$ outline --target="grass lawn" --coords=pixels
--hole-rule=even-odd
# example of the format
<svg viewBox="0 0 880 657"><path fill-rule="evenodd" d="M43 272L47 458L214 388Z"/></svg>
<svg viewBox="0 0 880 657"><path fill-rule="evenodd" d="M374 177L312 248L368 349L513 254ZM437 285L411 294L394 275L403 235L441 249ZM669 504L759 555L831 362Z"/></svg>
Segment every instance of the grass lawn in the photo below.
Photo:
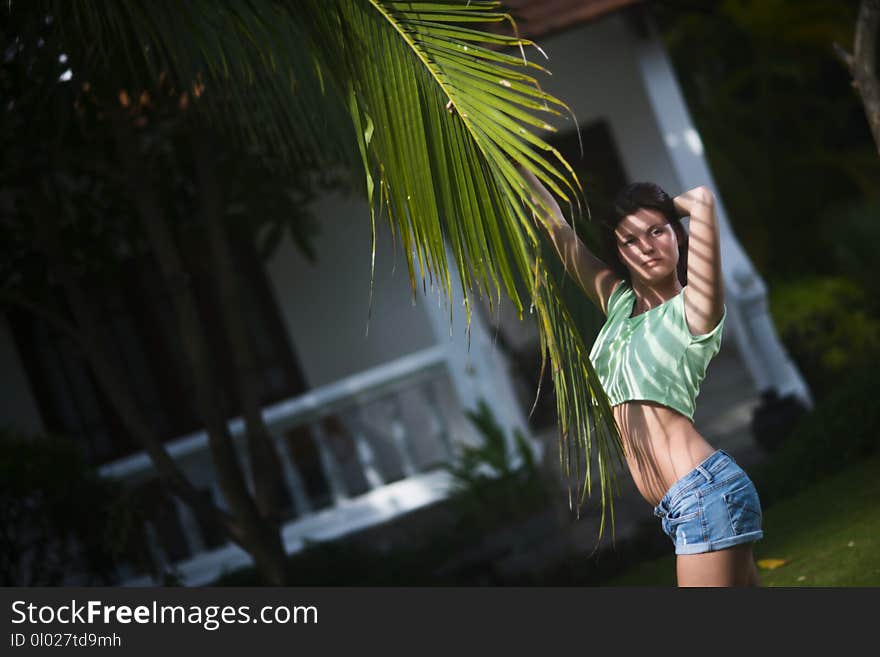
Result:
<svg viewBox="0 0 880 657"><path fill-rule="evenodd" d="M759 571L763 586L880 586L880 465L880 456L870 460L825 479L794 497L781 501L764 511L764 539L756 543L754 552L759 564ZM675 586L675 556L671 555L635 567L625 574L602 584L611 586Z"/></svg>

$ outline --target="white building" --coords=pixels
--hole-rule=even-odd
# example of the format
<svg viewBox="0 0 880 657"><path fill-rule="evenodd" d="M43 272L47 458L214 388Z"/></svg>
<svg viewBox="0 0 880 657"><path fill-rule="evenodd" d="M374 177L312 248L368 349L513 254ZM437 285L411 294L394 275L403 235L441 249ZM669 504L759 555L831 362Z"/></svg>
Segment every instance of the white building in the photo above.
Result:
<svg viewBox="0 0 880 657"><path fill-rule="evenodd" d="M455 442L479 440L462 411L483 397L503 426L533 435L524 419L532 401L516 373L538 359L536 328L502 314L497 342L485 312L474 312L468 352L462 303L454 299L454 335L449 334L448 314L437 289L412 301L402 253L393 254L389 234L380 228L372 319L366 333L370 267L368 211L364 202L332 195L317 201L313 213L321 219L317 264L312 265L286 240L263 270L249 252L240 254L267 389L272 391L265 415L282 453L289 504L283 535L288 551L300 550L306 539L326 539L378 523L442 499L448 480L436 466L448 458ZM556 143L581 170L588 197L609 194L626 181L653 180L672 194L705 183L717 191L663 45L639 2L543 2L520 0L508 4L522 12L521 32L537 40L549 56L552 75L541 84L573 109L584 136L585 161L577 163L575 133L561 134ZM104 474L147 486L154 475L147 455L121 443L110 411L66 341L23 317L0 316L0 366L4 404L2 423L27 431L63 430L87 440ZM164 354L163 329L171 324L160 294L143 277L128 282L135 305L123 294L107 302L125 362L149 416L170 433L169 450L196 485L224 504L213 477L204 434L194 425L192 404ZM796 395L809 405L808 390L781 347L767 313L765 286L738 244L718 194L728 318L723 340L756 390ZM213 536L177 501L159 508L150 529L155 563L174 566L190 585L211 582L219 573L250 563L247 554ZM141 572L122 573L129 583L150 582Z"/></svg>

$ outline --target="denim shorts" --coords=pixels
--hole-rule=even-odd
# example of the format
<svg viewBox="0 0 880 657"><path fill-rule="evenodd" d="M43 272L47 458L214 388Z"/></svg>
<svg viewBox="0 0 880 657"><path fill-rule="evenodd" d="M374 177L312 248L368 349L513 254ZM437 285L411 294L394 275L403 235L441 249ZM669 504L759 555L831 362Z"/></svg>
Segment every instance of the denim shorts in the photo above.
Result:
<svg viewBox="0 0 880 657"><path fill-rule="evenodd" d="M654 510L655 515L660 517L663 530L675 544L675 554L695 554L725 549L737 544L755 541L763 537L761 504L754 484L732 457L722 450L718 450L690 472L674 483Z"/></svg>

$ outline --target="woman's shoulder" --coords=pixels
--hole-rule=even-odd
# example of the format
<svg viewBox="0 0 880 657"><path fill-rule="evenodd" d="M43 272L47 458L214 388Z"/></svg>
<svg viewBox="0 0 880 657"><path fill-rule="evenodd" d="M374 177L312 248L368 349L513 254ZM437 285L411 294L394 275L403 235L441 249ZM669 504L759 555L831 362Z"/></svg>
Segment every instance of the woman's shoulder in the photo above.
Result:
<svg viewBox="0 0 880 657"><path fill-rule="evenodd" d="M631 292L632 288L626 280L621 278L614 282L606 304L606 316L609 317L613 314L619 301L626 296L627 292Z"/></svg>

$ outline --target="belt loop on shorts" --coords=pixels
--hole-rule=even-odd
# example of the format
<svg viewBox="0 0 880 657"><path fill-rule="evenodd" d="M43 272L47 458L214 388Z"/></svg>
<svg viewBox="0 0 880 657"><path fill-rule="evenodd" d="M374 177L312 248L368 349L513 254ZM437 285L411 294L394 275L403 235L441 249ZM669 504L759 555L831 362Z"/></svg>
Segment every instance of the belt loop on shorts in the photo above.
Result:
<svg viewBox="0 0 880 657"><path fill-rule="evenodd" d="M707 482L711 482L712 480L712 476L705 468L701 466L697 466L695 469L701 474L705 477Z"/></svg>

